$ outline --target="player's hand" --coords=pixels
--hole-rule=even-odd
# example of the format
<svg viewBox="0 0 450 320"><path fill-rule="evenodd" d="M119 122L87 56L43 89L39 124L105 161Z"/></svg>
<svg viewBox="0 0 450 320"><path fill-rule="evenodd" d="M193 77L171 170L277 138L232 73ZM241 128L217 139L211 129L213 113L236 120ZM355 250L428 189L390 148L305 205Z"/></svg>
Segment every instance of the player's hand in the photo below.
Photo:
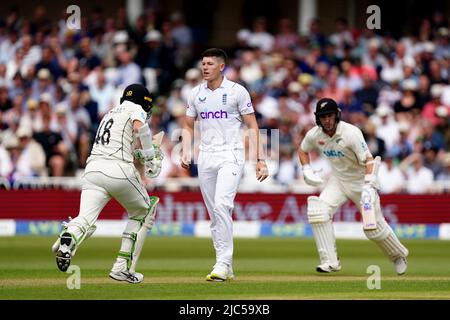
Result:
<svg viewBox="0 0 450 320"><path fill-rule="evenodd" d="M138 149L134 150L134 156L141 164L145 164L147 162L151 161L155 158L162 160L164 156L160 148L160 147L155 144L153 144L151 148L147 149Z"/></svg>
<svg viewBox="0 0 450 320"><path fill-rule="evenodd" d="M310 165L304 165L302 171L303 169L303 176L306 183L310 185L315 187L319 186L323 183L323 179L319 176L316 173L311 167Z"/></svg>
<svg viewBox="0 0 450 320"><path fill-rule="evenodd" d="M156 178L160 174L162 166L162 159L160 158L154 158L150 161L147 161L145 164L145 173L146 177L151 178Z"/></svg>
<svg viewBox="0 0 450 320"><path fill-rule="evenodd" d="M261 161L257 161L256 166L256 176L257 180L261 182L267 178L269 174L269 172L266 164L264 160L259 160Z"/></svg>
<svg viewBox="0 0 450 320"><path fill-rule="evenodd" d="M187 154L183 153L180 160L181 165L183 169L189 170L191 162L191 157Z"/></svg>
<svg viewBox="0 0 450 320"><path fill-rule="evenodd" d="M368 197L373 201L375 200L377 192L376 188L374 188L374 186L370 184L365 183L362 187L362 198L364 198L364 195Z"/></svg>

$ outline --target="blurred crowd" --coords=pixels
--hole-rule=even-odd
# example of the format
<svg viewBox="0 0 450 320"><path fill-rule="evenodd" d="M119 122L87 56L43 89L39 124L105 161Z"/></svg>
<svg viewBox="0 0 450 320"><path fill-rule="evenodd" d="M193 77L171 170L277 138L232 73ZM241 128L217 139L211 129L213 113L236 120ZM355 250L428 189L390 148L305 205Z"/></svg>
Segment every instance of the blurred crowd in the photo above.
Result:
<svg viewBox="0 0 450 320"><path fill-rule="evenodd" d="M342 111L342 119L359 127L363 131L373 156L380 155L384 161L380 169L381 192L431 193L449 191L438 187L440 181L448 187L450 180L450 116L450 31L448 18L438 11L422 20L416 31L399 39L367 29L350 29L345 19L336 19L333 33L323 34L319 19L311 21L309 32L303 35L297 34L290 19L280 18L276 32L267 31L267 21L262 17L254 20L252 28L237 30L235 44L227 49L229 59L225 73L228 79L242 83L251 94L260 128L267 130L266 145L272 174L268 185L286 186L303 183L296 151L305 133L315 124L314 111L316 101L324 96L336 99ZM154 183L161 185L167 178L196 176L195 165L189 173L178 166L180 130L183 126L186 100L191 89L202 81L199 65L198 48L208 48L207 44L196 44L192 32L179 11L162 18L155 10L147 10L130 24L127 20L125 8L119 8L115 17L106 17L99 6L81 20L81 30L70 30L66 24L67 15L64 11L59 19L50 19L44 6L36 6L30 20L22 19L14 8L0 16L0 175L12 182L23 177L46 176L77 176L83 172L101 117L117 104L124 87L131 83L141 82L155 95L157 103L151 118L152 132L165 131L163 171ZM243 184L256 187L253 163L246 166ZM330 174L330 168L322 157L313 153L313 165L322 168L325 176ZM270 141L275 132L279 139L276 145Z"/></svg>

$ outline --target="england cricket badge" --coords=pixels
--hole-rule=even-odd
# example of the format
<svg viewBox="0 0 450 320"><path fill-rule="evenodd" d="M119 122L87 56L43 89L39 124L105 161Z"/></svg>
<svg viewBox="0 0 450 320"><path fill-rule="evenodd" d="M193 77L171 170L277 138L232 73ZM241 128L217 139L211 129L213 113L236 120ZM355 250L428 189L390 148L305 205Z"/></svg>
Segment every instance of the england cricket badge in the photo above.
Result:
<svg viewBox="0 0 450 320"><path fill-rule="evenodd" d="M222 101L224 106L225 104L226 106L227 100L227 94L223 94Z"/></svg>

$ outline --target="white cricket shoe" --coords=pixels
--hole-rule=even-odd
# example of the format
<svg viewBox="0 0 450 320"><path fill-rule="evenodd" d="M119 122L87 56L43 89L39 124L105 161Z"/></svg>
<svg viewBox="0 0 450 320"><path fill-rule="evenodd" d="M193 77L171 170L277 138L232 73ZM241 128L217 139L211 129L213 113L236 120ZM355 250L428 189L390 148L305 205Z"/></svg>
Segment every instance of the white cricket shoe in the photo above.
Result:
<svg viewBox="0 0 450 320"><path fill-rule="evenodd" d="M120 281L126 281L130 283L135 284L142 282L144 278L144 275L140 273L136 272L135 273L131 273L128 271L121 271L117 272L115 271L111 271L109 275L109 277L115 280Z"/></svg>
<svg viewBox="0 0 450 320"><path fill-rule="evenodd" d="M341 266L339 260L336 264L332 264L326 263L321 264L316 267L316 271L320 273L327 273L336 272L341 270Z"/></svg>
<svg viewBox="0 0 450 320"><path fill-rule="evenodd" d="M402 275L406 273L407 267L407 262L406 257L399 257L394 261L395 269L398 275Z"/></svg>
<svg viewBox="0 0 450 320"><path fill-rule="evenodd" d="M224 264L217 264L219 265L215 265L211 273L206 276L206 281L224 282L225 281L234 279L234 276L233 271L231 266L228 266Z"/></svg>

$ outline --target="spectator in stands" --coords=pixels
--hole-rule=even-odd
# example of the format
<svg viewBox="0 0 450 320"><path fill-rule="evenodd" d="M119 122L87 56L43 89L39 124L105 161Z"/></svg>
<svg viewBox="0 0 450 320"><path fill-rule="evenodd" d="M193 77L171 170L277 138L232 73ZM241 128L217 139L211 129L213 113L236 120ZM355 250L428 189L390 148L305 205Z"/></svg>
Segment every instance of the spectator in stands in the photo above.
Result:
<svg viewBox="0 0 450 320"><path fill-rule="evenodd" d="M3 63L1 63L0 66L0 85L7 87L11 87L11 85L10 83L11 81L12 80L7 78L7 69L5 64Z"/></svg>
<svg viewBox="0 0 450 320"><path fill-rule="evenodd" d="M12 84L9 89L9 97L12 99L19 95L24 97L26 95L25 88L26 86L23 78L19 72L18 72L13 76L12 83Z"/></svg>
<svg viewBox="0 0 450 320"><path fill-rule="evenodd" d="M13 181L20 177L24 177L43 176L47 175L47 169L45 163L45 154L42 146L33 139L31 129L22 127L17 130L17 137L19 140L19 147L20 153L15 164L15 168L13 176Z"/></svg>
<svg viewBox="0 0 450 320"><path fill-rule="evenodd" d="M431 88L431 94L432 100L425 104L421 116L429 121L435 126L443 120L436 115L436 109L442 105L440 101L443 89L443 85L439 84L434 84Z"/></svg>
<svg viewBox="0 0 450 320"><path fill-rule="evenodd" d="M376 135L380 138L385 141L386 149L392 148L395 143L398 142L399 136L399 129L398 124L395 120L393 116L393 112L391 108L384 104L380 104L377 108L374 115L371 116L370 119L376 126Z"/></svg>
<svg viewBox="0 0 450 320"><path fill-rule="evenodd" d="M3 170L5 170L5 176L10 182L14 182L14 175L16 168L17 161L19 157L20 153L20 147L18 139L14 133L9 135L4 135L1 140L4 141L4 146L7 152L7 153L3 155L3 159L1 159L2 163Z"/></svg>
<svg viewBox="0 0 450 320"><path fill-rule="evenodd" d="M383 158L385 156L386 150L385 144L384 140L376 136L376 125L369 121L370 122L367 122L363 130L362 130L364 138L366 142L371 153L374 157L379 156Z"/></svg>
<svg viewBox="0 0 450 320"><path fill-rule="evenodd" d="M8 89L5 84L0 84L0 112L4 112L12 108L13 107L11 99L9 98Z"/></svg>
<svg viewBox="0 0 450 320"><path fill-rule="evenodd" d="M34 41L32 36L28 34L22 36L21 41L22 41L23 59L21 69L22 75L26 74L29 70L41 60L42 54L42 50L39 46L34 44Z"/></svg>
<svg viewBox="0 0 450 320"><path fill-rule="evenodd" d="M142 83L141 71L139 66L134 62L133 62L131 53L128 51L123 51L118 54L118 58L120 62L120 66L118 68L118 77L116 83L116 85L123 87L127 86L134 83Z"/></svg>
<svg viewBox="0 0 450 320"><path fill-rule="evenodd" d="M414 81L410 80L405 80L402 84L403 94L402 98L394 104L394 109L397 121L411 121L411 118L419 116L422 110L422 106L418 104L416 96L417 85Z"/></svg>
<svg viewBox="0 0 450 320"><path fill-rule="evenodd" d="M274 43L274 49L282 52L286 49L291 49L295 48L298 44L299 39L297 33L293 31L292 22L289 18L281 18L278 22L278 32L275 36Z"/></svg>
<svg viewBox="0 0 450 320"><path fill-rule="evenodd" d="M297 160L293 158L292 146L280 145L279 162L279 166L278 170L275 174L274 178L280 185L288 186L293 183L296 179L297 175L296 165L295 164Z"/></svg>
<svg viewBox="0 0 450 320"><path fill-rule="evenodd" d="M185 81L182 87L181 92L181 96L183 100L183 101L187 101L188 96L191 90L196 86L201 83L202 79L201 75L201 71L197 68L192 68L188 70L187 70L185 74Z"/></svg>
<svg viewBox="0 0 450 320"><path fill-rule="evenodd" d="M36 65L35 69L38 73L38 75L40 70L45 69L49 70L50 73L53 79L57 80L62 74L63 72L62 68L60 67L58 59L55 56L53 49L49 46L44 46L42 49L42 59Z"/></svg>
<svg viewBox="0 0 450 320"><path fill-rule="evenodd" d="M399 140L392 145L393 146L388 149L388 152L392 153L393 155L401 160L405 159L408 156L413 153L413 144L411 140L409 138L409 132L410 126L409 124L405 122L401 122L398 127L399 133Z"/></svg>
<svg viewBox="0 0 450 320"><path fill-rule="evenodd" d="M19 95L15 97L14 98L12 104L12 108L5 112L4 111L3 117L3 121L7 123L8 124L14 121L20 121L21 117L23 113L22 111L23 109L23 96Z"/></svg>
<svg viewBox="0 0 450 320"><path fill-rule="evenodd" d="M267 32L267 20L263 17L258 17L253 24L252 34L248 41L249 46L256 48L258 48L264 52L268 52L272 51L274 44L274 36Z"/></svg>
<svg viewBox="0 0 450 320"><path fill-rule="evenodd" d="M79 50L75 55L75 56L80 62L80 64L86 64L90 71L91 70L101 65L101 62L98 56L93 52L92 47L91 40L89 37L85 37L80 40L79 49Z"/></svg>
<svg viewBox="0 0 450 320"><path fill-rule="evenodd" d="M100 119L112 108L114 104L114 100L116 96L116 92L114 86L110 83L107 82L105 75L104 70L100 68L97 68L95 73L96 75L96 81L89 86L89 91L92 98L94 100L98 103L98 111L97 118Z"/></svg>
<svg viewBox="0 0 450 320"><path fill-rule="evenodd" d="M347 121L361 128L366 119L363 108L362 104L355 98L351 89L349 88L345 88L341 91L343 92L341 100L338 103L339 108L342 110L342 118Z"/></svg>
<svg viewBox="0 0 450 320"><path fill-rule="evenodd" d="M49 70L45 68L41 69L37 72L37 80L33 81L31 98L38 100L43 94L48 94L51 98L51 103L53 103L53 98L55 94L56 89L53 83L51 74Z"/></svg>
<svg viewBox="0 0 450 320"><path fill-rule="evenodd" d="M423 166L422 154L418 153L413 153L407 157L400 163L399 167L402 171L406 177L406 191L411 194L423 194L432 192L433 180L433 172L429 169Z"/></svg>
<svg viewBox="0 0 450 320"><path fill-rule="evenodd" d="M176 56L175 63L180 70L184 70L192 58L192 53L193 39L192 32L189 26L185 22L184 15L180 12L174 12L171 16L171 33L173 38L177 45Z"/></svg>
<svg viewBox="0 0 450 320"><path fill-rule="evenodd" d="M17 49L21 46L21 42L19 40L18 34L17 30L12 28L8 30L8 38L0 42L0 63L7 63L15 58Z"/></svg>
<svg viewBox="0 0 450 320"><path fill-rule="evenodd" d="M3 177L8 177L11 173L13 169L10 156L7 149L8 147L8 142L6 142L6 143L2 141L0 145L0 176Z"/></svg>
<svg viewBox="0 0 450 320"><path fill-rule="evenodd" d="M329 75L327 85L324 89L322 93L322 97L323 96L329 97L337 102L342 101L344 93L343 94L343 89L338 87L337 85L337 81L339 76L339 69L336 67L331 67Z"/></svg>
<svg viewBox="0 0 450 320"><path fill-rule="evenodd" d="M355 72L353 64L351 60L346 59L341 62L340 66L342 71L342 75L338 76L337 83L337 87L341 89L349 89L353 92L358 90L363 87L363 83L359 74Z"/></svg>
<svg viewBox="0 0 450 320"><path fill-rule="evenodd" d="M440 119L440 121L435 128L435 131L443 138L446 151L447 151L449 146L450 146L450 116L449 118L450 112L450 106L441 106L436 109L436 114Z"/></svg>
<svg viewBox="0 0 450 320"><path fill-rule="evenodd" d="M68 147L64 144L62 136L58 133L51 130L50 125L51 119L49 115L45 115L43 118L43 127L42 131L36 132L32 137L43 147L46 157L46 167L49 168L49 172L51 176L59 177L64 175L64 171L67 159L68 159Z"/></svg>
<svg viewBox="0 0 450 320"><path fill-rule="evenodd" d="M399 167L395 165L396 158L394 154L388 152L384 158L380 166L378 175L378 179L380 187L380 192L384 194L393 193L398 193L402 192L405 185L406 180L402 172Z"/></svg>
<svg viewBox="0 0 450 320"><path fill-rule="evenodd" d="M439 149L435 146L432 145L430 141L426 141L423 146L423 152L422 150L424 162L423 163L424 166L432 171L434 179L436 179L438 175L442 173L443 171L443 165L440 158L438 156Z"/></svg>
<svg viewBox="0 0 450 320"><path fill-rule="evenodd" d="M33 132L36 132L41 131L43 126L42 121L42 114L39 107L39 102L33 99L29 99L26 104L26 110L23 114L20 119L20 127L26 127L32 129Z"/></svg>
<svg viewBox="0 0 450 320"><path fill-rule="evenodd" d="M436 179L438 181L445 182L449 183L447 189L444 191L450 191L450 152L446 152L442 158L443 169L442 172L440 172Z"/></svg>
<svg viewBox="0 0 450 320"><path fill-rule="evenodd" d="M431 122L427 120L423 119L420 123L421 133L422 142L425 147L426 143L435 148L439 151L444 149L447 147L443 138L441 134L437 131L435 129Z"/></svg>
<svg viewBox="0 0 450 320"><path fill-rule="evenodd" d="M351 33L348 27L348 21L344 18L338 18L335 22L335 31L329 38L329 40L335 47L334 55L338 58L343 59L345 55L344 52L345 47L353 45L353 38Z"/></svg>
<svg viewBox="0 0 450 320"><path fill-rule="evenodd" d="M52 131L60 134L62 138L64 143L71 154L77 155L77 150L76 150L78 135L78 125L74 118L67 118L68 111L65 105L60 104L56 107L55 114L56 115L54 119L52 119L50 127Z"/></svg>

